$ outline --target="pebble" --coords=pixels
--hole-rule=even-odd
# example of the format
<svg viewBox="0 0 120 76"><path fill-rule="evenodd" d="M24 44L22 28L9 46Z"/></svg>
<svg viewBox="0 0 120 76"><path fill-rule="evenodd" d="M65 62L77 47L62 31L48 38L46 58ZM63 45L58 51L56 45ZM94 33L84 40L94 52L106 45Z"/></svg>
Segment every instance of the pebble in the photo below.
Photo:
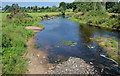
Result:
<svg viewBox="0 0 120 76"><path fill-rule="evenodd" d="M37 54L38 57L41 55Z"/></svg>
<svg viewBox="0 0 120 76"><path fill-rule="evenodd" d="M33 52L31 55L32 56L34 56Z"/></svg>
<svg viewBox="0 0 120 76"><path fill-rule="evenodd" d="M32 61L27 62L30 64L31 62Z"/></svg>
<svg viewBox="0 0 120 76"><path fill-rule="evenodd" d="M44 62L40 61L41 64Z"/></svg>
<svg viewBox="0 0 120 76"><path fill-rule="evenodd" d="M55 67L51 67L48 69L52 70L56 68Z"/></svg>
<svg viewBox="0 0 120 76"><path fill-rule="evenodd" d="M44 55L43 58L46 58Z"/></svg>
<svg viewBox="0 0 120 76"><path fill-rule="evenodd" d="M90 64L93 64L91 61Z"/></svg>
<svg viewBox="0 0 120 76"><path fill-rule="evenodd" d="M52 68L52 71L48 71L48 74L97 74L98 76L98 73L96 69L95 70L94 66L88 64L83 60L79 58L70 57L69 59L61 64L59 64L55 67L48 68L51 70Z"/></svg>

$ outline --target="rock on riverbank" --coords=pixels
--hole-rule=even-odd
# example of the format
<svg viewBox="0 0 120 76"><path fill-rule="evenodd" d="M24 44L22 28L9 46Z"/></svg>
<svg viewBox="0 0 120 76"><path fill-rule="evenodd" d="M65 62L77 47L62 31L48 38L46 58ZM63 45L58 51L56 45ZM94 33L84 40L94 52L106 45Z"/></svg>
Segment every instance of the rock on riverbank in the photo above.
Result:
<svg viewBox="0 0 120 76"><path fill-rule="evenodd" d="M61 64L59 64L56 66L49 68L50 70L49 69L48 74L98 74L97 70L94 69L94 66L88 64L83 60L79 58L70 57L69 59Z"/></svg>
<svg viewBox="0 0 120 76"><path fill-rule="evenodd" d="M33 31L35 34L43 30L43 28L34 26L26 26L28 27L24 27L29 30L33 30Z"/></svg>

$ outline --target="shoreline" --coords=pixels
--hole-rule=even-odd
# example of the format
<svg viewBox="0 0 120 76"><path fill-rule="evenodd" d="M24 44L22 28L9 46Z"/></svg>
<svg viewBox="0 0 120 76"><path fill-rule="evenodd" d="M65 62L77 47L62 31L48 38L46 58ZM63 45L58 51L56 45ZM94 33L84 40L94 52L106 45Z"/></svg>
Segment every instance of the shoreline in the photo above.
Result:
<svg viewBox="0 0 120 76"><path fill-rule="evenodd" d="M49 63L47 56L48 56L44 51L40 50L38 50L36 49L34 43L35 45L35 41L34 37L36 34L35 30L34 32L34 36L33 36L30 38L29 39L27 42L27 53L25 57L29 59L29 60L27 64L27 68L28 68L27 74L46 74L50 66L51 68L52 64ZM39 30L37 33L40 32Z"/></svg>
<svg viewBox="0 0 120 76"><path fill-rule="evenodd" d="M47 73L49 69L49 68L54 66L54 64L49 63L47 56L48 56L44 51L40 50L37 49L34 44L35 44L35 40L34 37L37 33L42 31L43 29L44 31L44 28L35 26L26 26L28 27L24 27L29 30L33 30L34 33L32 37L30 37L26 43L27 45L27 54L24 56L30 60L26 62L28 63L25 64L27 64L27 68L28 68L27 74L47 74ZM42 21L48 19L48 20L51 19L55 18L58 16L56 15L52 16L51 16L47 18L42 19Z"/></svg>
<svg viewBox="0 0 120 76"><path fill-rule="evenodd" d="M96 38L89 38L93 41L94 41L101 47L105 50L107 55L111 58L114 59L120 66L120 60L119 62L120 59L118 45L118 41L115 39L108 37L98 37Z"/></svg>
<svg viewBox="0 0 120 76"><path fill-rule="evenodd" d="M99 25L89 23L85 22L82 22L78 19L76 19L72 17L69 17L71 18L67 18L69 19L76 22L83 24L86 24L90 26L100 28L109 30L114 31L118 31L119 33L120 29L112 28L106 27ZM79 21L78 22L78 20L79 20Z"/></svg>
<svg viewBox="0 0 120 76"><path fill-rule="evenodd" d="M93 65L90 65L86 63L83 59L70 57L68 60L63 62L63 64L55 64L49 63L48 57L47 59L48 54L41 50L39 50L35 47L34 43L35 45L35 41L34 37L37 33L42 31L43 29L40 27L36 27L32 26L32 29L30 25L30 27L26 27L26 29L33 30L34 34L32 37L30 37L26 44L27 44L27 53L25 57L29 59L29 61L27 63L27 68L28 70L26 74L60 74L58 73L60 72L64 74L68 74L66 73L71 74L75 73L80 74L95 74L97 73L98 75L98 71L94 69L96 68L93 67ZM76 68L77 69L79 68L80 70L81 71L76 70L72 70ZM72 58L72 62L73 61L77 62L75 63L68 62L71 61ZM66 67L68 70L68 72L66 72ZM69 67L67 67L63 65L67 65ZM75 66L81 66L79 67L74 67ZM67 62L70 64L67 64L65 63ZM69 70L69 68L73 68L72 69ZM63 72L62 70L60 71L60 69L63 69ZM55 71L59 71L59 72L55 72ZM73 67L72 66L70 65L73 65ZM84 69L81 69L82 68Z"/></svg>

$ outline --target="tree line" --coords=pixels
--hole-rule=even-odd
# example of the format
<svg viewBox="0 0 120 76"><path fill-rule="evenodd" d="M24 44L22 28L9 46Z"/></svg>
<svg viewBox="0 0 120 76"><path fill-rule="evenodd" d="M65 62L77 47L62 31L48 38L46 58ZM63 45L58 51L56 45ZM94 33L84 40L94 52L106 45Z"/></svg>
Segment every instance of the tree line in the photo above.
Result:
<svg viewBox="0 0 120 76"><path fill-rule="evenodd" d="M12 4L12 6L6 5L4 9L4 12L11 12L15 10L19 9L23 12L29 12L30 13L35 12L39 12L37 13L42 12L67 12L65 11L71 12L69 11L78 12L86 12L90 10L97 10L106 11L112 13L120 13L120 2L76 2L74 1L73 3L69 3L61 2L59 5L59 7L54 6L50 7L49 6L45 7L43 6L41 7L35 6L21 7L17 4Z"/></svg>

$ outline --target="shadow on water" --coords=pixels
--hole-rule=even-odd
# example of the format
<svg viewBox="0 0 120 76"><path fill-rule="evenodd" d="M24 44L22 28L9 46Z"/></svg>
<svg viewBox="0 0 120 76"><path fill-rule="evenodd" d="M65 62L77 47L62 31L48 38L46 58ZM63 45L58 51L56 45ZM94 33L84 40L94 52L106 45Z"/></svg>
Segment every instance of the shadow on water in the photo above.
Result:
<svg viewBox="0 0 120 76"><path fill-rule="evenodd" d="M45 26L46 27L45 30L44 30L37 34L35 38L36 42L36 45L39 45L39 47L38 49L44 50L48 55L48 56L50 63L58 63L64 61L65 61L70 57L76 57L80 58L84 60L88 63L92 62L95 67L101 71L101 69L104 69L103 72L104 73L118 74L117 70L120 70L118 67L116 67L114 62L102 56L104 55L108 56L104 53L106 52L94 42L89 39L92 37L114 37L119 39L120 37L119 33L117 32L110 31L97 28L88 26L89 25L80 24L75 22L68 19L65 19L65 17L60 17L58 18L49 20L45 20L39 23L40 24ZM77 43L77 45L75 46L69 46L65 44L62 43L62 41L71 41ZM92 47L94 48L91 48Z"/></svg>

